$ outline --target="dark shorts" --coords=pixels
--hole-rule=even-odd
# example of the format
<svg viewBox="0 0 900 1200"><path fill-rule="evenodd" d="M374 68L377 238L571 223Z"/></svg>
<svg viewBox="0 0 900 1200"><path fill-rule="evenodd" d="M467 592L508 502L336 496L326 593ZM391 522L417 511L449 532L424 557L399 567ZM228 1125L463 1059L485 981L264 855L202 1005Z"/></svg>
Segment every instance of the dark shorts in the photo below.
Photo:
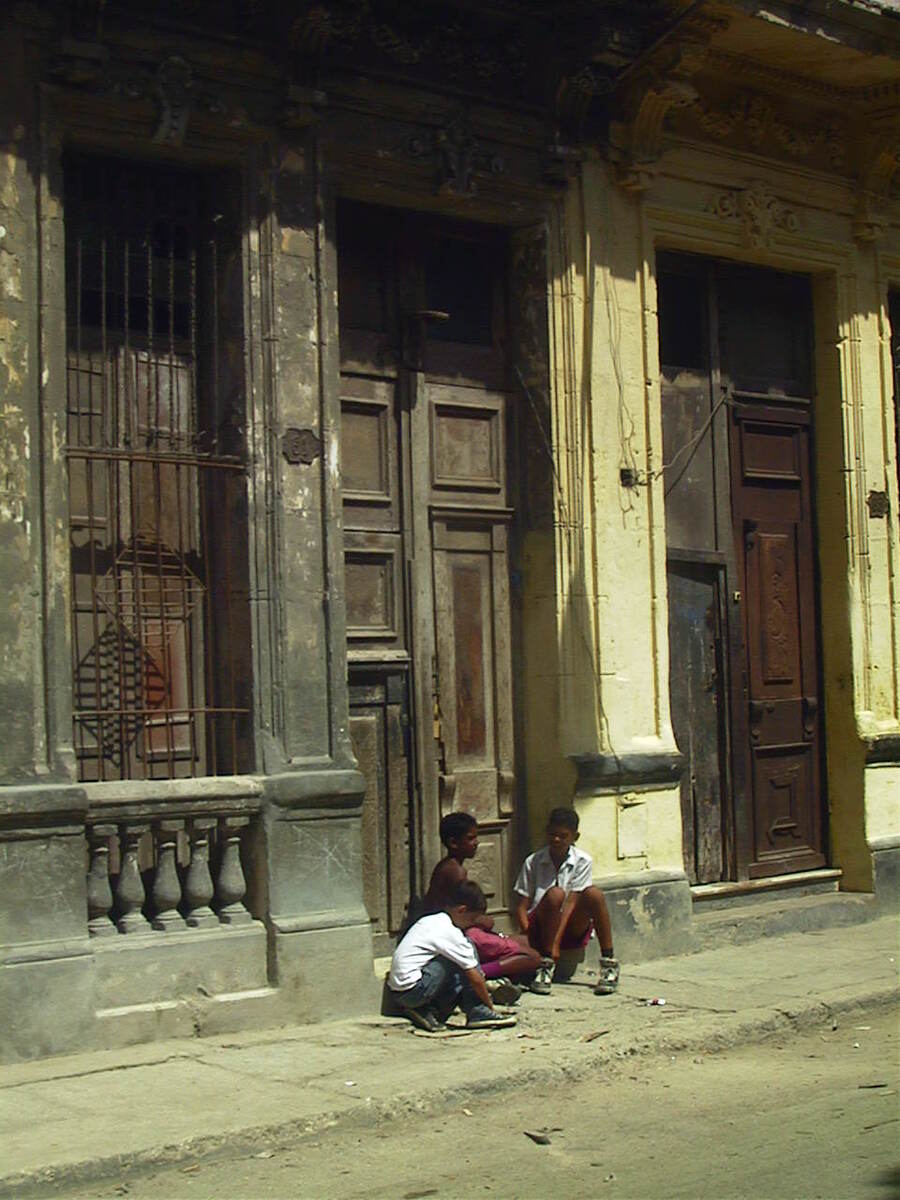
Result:
<svg viewBox="0 0 900 1200"><path fill-rule="evenodd" d="M588 924L584 932L576 936L572 935L568 927L564 932L561 944L561 950L578 950L586 948L590 940L593 933L593 923L591 920ZM531 916L529 917L529 933L530 931Z"/></svg>

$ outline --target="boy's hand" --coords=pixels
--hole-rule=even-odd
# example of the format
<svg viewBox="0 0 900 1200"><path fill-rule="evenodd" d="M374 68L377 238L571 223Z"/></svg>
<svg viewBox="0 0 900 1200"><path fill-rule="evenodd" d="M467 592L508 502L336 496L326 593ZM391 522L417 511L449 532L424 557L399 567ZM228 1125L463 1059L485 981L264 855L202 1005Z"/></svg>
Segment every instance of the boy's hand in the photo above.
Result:
<svg viewBox="0 0 900 1200"><path fill-rule="evenodd" d="M557 964L561 956L561 946L555 942L551 947L550 952L550 956L553 960Z"/></svg>
<svg viewBox="0 0 900 1200"><path fill-rule="evenodd" d="M489 932L493 930L494 926L494 919L486 914L481 914L476 921L475 924L478 928Z"/></svg>

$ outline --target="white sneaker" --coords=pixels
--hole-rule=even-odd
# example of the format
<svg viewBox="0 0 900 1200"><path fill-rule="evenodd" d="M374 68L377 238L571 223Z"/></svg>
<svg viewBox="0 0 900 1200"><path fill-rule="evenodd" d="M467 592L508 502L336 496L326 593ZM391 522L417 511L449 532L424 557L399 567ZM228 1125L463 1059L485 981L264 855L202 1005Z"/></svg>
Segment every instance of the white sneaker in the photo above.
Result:
<svg viewBox="0 0 900 1200"><path fill-rule="evenodd" d="M614 957L601 957L597 983L593 989L595 994L602 995L612 994L617 990L620 974L620 964Z"/></svg>
<svg viewBox="0 0 900 1200"><path fill-rule="evenodd" d="M555 969L555 965L552 959L548 958L543 958L533 981L529 987L530 991L537 994L549 994L551 991L551 986Z"/></svg>

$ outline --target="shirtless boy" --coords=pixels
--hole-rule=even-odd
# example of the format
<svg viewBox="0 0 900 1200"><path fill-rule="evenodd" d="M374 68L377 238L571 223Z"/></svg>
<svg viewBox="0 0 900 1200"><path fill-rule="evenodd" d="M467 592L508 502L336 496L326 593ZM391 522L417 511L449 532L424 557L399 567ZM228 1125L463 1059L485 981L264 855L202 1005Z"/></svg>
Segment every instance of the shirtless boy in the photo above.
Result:
<svg viewBox="0 0 900 1200"><path fill-rule="evenodd" d="M601 950L599 979L594 989L596 994L610 994L616 990L619 978L619 965L614 956L610 919L603 891L592 885L592 861L589 855L575 846L578 836L578 815L573 809L560 807L551 811L546 829L547 845L526 858L514 888L518 898L515 915L519 927L537 951L557 964L563 950L583 948L589 942L592 926L596 931ZM549 992L553 966L540 972L532 990Z"/></svg>
<svg viewBox="0 0 900 1200"><path fill-rule="evenodd" d="M530 945L525 935L510 936L495 932L493 919L484 913L466 931L477 951L485 978L498 984L533 975L541 966L541 954ZM478 847L477 822L469 813L453 812L443 818L440 825L440 837L448 853L434 868L425 901L425 911L434 912L444 908L458 885L468 877L463 862L474 857ZM493 993L499 1003L509 1003L518 998L519 990L514 986Z"/></svg>

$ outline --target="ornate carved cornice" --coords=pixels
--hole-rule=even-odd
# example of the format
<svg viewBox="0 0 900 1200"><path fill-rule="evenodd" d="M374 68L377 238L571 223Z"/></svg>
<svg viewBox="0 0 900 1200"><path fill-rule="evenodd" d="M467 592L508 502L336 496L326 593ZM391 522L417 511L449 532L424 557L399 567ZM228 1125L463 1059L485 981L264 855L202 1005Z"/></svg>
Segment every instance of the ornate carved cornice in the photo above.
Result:
<svg viewBox="0 0 900 1200"><path fill-rule="evenodd" d="M618 98L618 107L625 120L611 131L612 156L616 164L618 183L628 191L642 191L652 180L655 164L662 152L665 121L671 111L694 106L699 95L691 80L702 68L708 49L710 31L699 28L696 20L649 57L649 64L633 77Z"/></svg>
<svg viewBox="0 0 900 1200"><path fill-rule="evenodd" d="M772 98L758 92L744 90L723 102L712 102L698 95L694 115L703 133L719 140L740 136L755 150L776 154L781 153L792 159L805 159L817 154L824 155L831 167L841 170L846 164L848 152L845 131L841 129L835 116L803 121L787 117Z"/></svg>
<svg viewBox="0 0 900 1200"><path fill-rule="evenodd" d="M858 241L868 242L880 239L888 224L888 204L892 183L900 165L900 106L884 110L868 121L857 143L859 188L856 214L854 220L854 236Z"/></svg>

